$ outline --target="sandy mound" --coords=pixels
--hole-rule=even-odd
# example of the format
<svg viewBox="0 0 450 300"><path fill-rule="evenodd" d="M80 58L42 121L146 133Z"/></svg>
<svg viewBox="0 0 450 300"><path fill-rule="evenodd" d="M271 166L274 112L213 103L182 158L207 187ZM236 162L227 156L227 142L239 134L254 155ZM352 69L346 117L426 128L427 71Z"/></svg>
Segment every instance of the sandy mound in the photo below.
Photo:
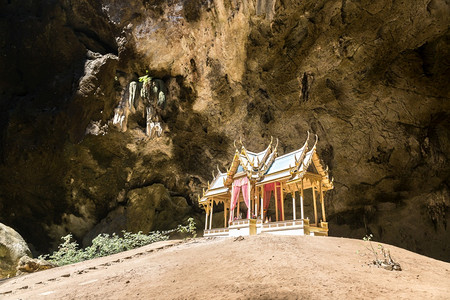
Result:
<svg viewBox="0 0 450 300"><path fill-rule="evenodd" d="M399 299L448 299L450 292L450 264L423 256L392 246L386 245L391 251L393 258L401 264L403 271L397 272L376 268L367 264L372 258L363 241L342 238L322 237L289 237L262 235L236 240L232 238L222 239L208 239L202 238L186 242L178 241L161 242L111 256L14 278L0 282L0 298L19 299L296 299L300 298L321 299L325 297L353 299L394 298Z"/></svg>

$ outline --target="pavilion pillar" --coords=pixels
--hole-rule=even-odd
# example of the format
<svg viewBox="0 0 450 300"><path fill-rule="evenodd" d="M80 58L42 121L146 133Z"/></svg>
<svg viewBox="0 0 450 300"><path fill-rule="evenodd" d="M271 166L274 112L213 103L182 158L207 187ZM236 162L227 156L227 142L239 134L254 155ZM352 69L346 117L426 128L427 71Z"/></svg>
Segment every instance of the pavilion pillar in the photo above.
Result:
<svg viewBox="0 0 450 300"><path fill-rule="evenodd" d="M304 206L303 202L304 196L303 188L304 190L303 177L301 181L301 186L300 201L301 217L302 221L304 218Z"/></svg>
<svg viewBox="0 0 450 300"><path fill-rule="evenodd" d="M325 210L324 201L324 197L323 192L322 185L320 182L320 199L322 210L322 216L323 222L326 222Z"/></svg>
<svg viewBox="0 0 450 300"><path fill-rule="evenodd" d="M277 193L278 195L277 190L277 184L276 182L274 183L275 189L275 202L276 218L277 223L279 218L278 213L278 200Z"/></svg>
<svg viewBox="0 0 450 300"><path fill-rule="evenodd" d="M209 229L213 228L212 227L212 223L213 209L213 205L214 203L212 199L211 201L210 214L210 218Z"/></svg>
<svg viewBox="0 0 450 300"><path fill-rule="evenodd" d="M251 192L251 188L250 179L248 182L248 202L249 200L247 211L247 219L251 219L252 206L251 203L252 205Z"/></svg>
<svg viewBox="0 0 450 300"><path fill-rule="evenodd" d="M224 228L228 227L227 226L227 205L224 201Z"/></svg>
<svg viewBox="0 0 450 300"><path fill-rule="evenodd" d="M209 208L209 204L208 202L205 210L206 215L205 220L205 230L209 229L208 228L207 225L208 227L208 218Z"/></svg>
<svg viewBox="0 0 450 300"><path fill-rule="evenodd" d="M318 223L317 216L317 209L315 187L313 183L312 187L313 199L314 209L315 225L316 227Z"/></svg>
<svg viewBox="0 0 450 300"><path fill-rule="evenodd" d="M259 191L257 187L256 186L255 184L254 193L254 214L256 218L258 215L258 203Z"/></svg>
<svg viewBox="0 0 450 300"><path fill-rule="evenodd" d="M263 187L262 185L260 188L260 208L261 220L264 224L264 213L263 198L264 194Z"/></svg>
<svg viewBox="0 0 450 300"><path fill-rule="evenodd" d="M296 218L296 204L295 195L295 191L296 190L292 191L292 195L293 207L293 219L295 222Z"/></svg>
<svg viewBox="0 0 450 300"><path fill-rule="evenodd" d="M280 183L280 187L281 203L281 220L283 221L285 220L284 207L284 196L283 183Z"/></svg>

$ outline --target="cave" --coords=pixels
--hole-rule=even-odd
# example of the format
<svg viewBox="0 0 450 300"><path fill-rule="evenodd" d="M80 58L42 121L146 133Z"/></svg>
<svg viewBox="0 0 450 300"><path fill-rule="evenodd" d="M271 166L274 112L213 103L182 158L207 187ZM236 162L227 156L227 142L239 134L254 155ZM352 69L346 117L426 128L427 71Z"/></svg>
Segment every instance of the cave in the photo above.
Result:
<svg viewBox="0 0 450 300"><path fill-rule="evenodd" d="M296 150L309 130L319 136L318 149L334 180L334 189L325 195L329 235L361 239L369 233L376 239L438 259L450 261L449 195L450 161L450 119L448 2L437 0L412 3L405 1L243 1L115 1L0 1L1 41L0 80L0 222L17 230L28 243L34 255L52 251L68 232L86 245L97 233L162 230L173 228L192 215L201 229L205 218L196 199L211 178L210 171L218 166L223 170L234 153L233 140L249 141L248 148L261 152L271 135L285 142L279 155ZM166 105L160 116L162 135L150 139L145 135L146 118L139 109L129 117L125 131L112 124L115 109L126 95L129 84L146 74L162 80L167 88Z"/></svg>

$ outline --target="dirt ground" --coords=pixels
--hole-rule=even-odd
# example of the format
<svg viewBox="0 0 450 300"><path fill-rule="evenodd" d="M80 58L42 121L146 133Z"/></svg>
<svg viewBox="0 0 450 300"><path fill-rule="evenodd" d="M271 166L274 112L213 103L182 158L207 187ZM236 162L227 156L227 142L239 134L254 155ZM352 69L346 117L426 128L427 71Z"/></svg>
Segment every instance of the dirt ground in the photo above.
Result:
<svg viewBox="0 0 450 300"><path fill-rule="evenodd" d="M401 264L403 271L389 271L368 265L373 255L365 249L366 243L361 240L328 237L259 235L242 239L228 238L203 238L187 241L172 241L160 242L137 249L102 258L0 281L0 299L306 299L394 299L450 299L450 264L423 256L394 246L384 245L391 250L392 257Z"/></svg>

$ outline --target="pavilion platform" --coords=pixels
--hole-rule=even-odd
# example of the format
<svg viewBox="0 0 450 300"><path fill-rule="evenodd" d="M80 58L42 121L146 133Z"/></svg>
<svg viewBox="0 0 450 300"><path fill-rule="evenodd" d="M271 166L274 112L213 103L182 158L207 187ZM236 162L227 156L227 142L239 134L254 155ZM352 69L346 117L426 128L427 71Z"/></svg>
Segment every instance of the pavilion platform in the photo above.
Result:
<svg viewBox="0 0 450 300"><path fill-rule="evenodd" d="M205 237L231 237L246 236L265 233L267 234L282 235L300 235L323 236L328 236L328 222L320 222L319 226L310 225L309 219L299 220L289 220L283 221L262 223L260 219L244 219L242 220L236 220L231 222L228 228L221 228L207 229L203 232Z"/></svg>

